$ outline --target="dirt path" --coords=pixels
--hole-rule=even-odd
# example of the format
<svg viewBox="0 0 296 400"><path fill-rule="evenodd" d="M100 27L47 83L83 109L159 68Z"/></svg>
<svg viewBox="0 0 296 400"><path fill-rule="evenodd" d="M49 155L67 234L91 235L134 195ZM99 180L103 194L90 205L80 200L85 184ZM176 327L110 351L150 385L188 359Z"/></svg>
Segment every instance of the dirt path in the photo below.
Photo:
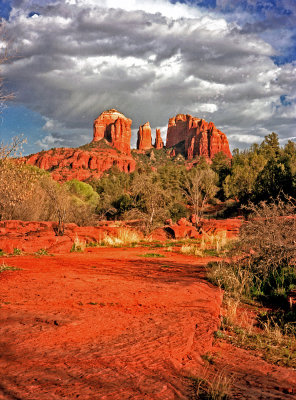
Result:
<svg viewBox="0 0 296 400"><path fill-rule="evenodd" d="M0 275L0 400L54 400L58 399L109 400L143 400L196 399L193 382L188 376L199 376L204 367L213 374L233 376L232 393L231 399L245 400L296 399L296 371L271 365L257 357L255 353L234 347L220 340L212 344L214 331L218 329L221 300L221 293L204 280L206 260L156 249L164 258L143 258L144 253L150 253L151 249L135 248L131 249L90 249L86 252L43 257L27 256L0 258L0 261L22 270L5 272ZM212 351L214 365L208 365L200 356Z"/></svg>
<svg viewBox="0 0 296 400"><path fill-rule="evenodd" d="M88 399L92 400L159 399L187 399L191 397L188 381L182 378L188 369L192 373L201 363L200 355L211 350L213 333L218 328L221 299L221 293L203 280L205 261L161 251L165 258L146 258L139 256L150 251L137 249L93 249L85 254L75 253L63 255L38 257L30 256L13 257L1 260L22 270L2 273L0 279L1 291L0 298L1 312L0 331L1 369L0 399L13 400Z"/></svg>

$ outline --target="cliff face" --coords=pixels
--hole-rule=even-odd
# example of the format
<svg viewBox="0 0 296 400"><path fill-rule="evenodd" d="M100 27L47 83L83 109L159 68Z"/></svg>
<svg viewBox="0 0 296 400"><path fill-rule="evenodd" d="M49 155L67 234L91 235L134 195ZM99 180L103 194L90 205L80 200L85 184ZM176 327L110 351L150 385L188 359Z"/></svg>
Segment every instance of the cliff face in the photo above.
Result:
<svg viewBox="0 0 296 400"><path fill-rule="evenodd" d="M114 109L112 109L103 112L94 122L93 142L96 142L105 139L115 148L126 154L130 154L131 126L132 120L126 117L121 113Z"/></svg>
<svg viewBox="0 0 296 400"><path fill-rule="evenodd" d="M169 148L174 146L184 141L185 149L185 157L190 160L197 156L203 156L207 158L212 159L217 152L224 152L227 157L231 158L232 156L229 148L229 144L226 135L215 127L216 126L211 122L209 123L202 119L194 117L190 115L178 114L177 116L170 119L168 125L166 147Z"/></svg>

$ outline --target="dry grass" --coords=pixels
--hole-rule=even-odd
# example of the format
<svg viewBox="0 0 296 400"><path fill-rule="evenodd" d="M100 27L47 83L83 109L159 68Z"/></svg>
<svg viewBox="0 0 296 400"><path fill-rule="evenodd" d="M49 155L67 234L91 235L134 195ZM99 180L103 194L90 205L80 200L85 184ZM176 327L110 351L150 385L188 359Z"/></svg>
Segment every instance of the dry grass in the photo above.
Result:
<svg viewBox="0 0 296 400"><path fill-rule="evenodd" d="M285 334L277 323L273 319L269 318L259 327L255 319L251 319L247 310L242 311L241 304L238 299L229 298L225 298L222 321L220 331L216 332L216 337L225 339L234 345L249 350L255 350L257 354L259 353L262 358L269 362L280 365L296 368L296 339L294 335Z"/></svg>
<svg viewBox="0 0 296 400"><path fill-rule="evenodd" d="M209 256L218 256L225 255L226 251L230 246L233 240L227 238L227 234L226 231L222 231L215 234L210 234L204 233L202 237L200 242L195 244L191 243L186 243L181 246L180 252L187 255L192 255L200 257Z"/></svg>
<svg viewBox="0 0 296 400"><path fill-rule="evenodd" d="M4 262L3 261L1 265L0 263L0 273L7 271L14 271L19 270L19 268L13 267L8 265Z"/></svg>
<svg viewBox="0 0 296 400"><path fill-rule="evenodd" d="M115 235L106 235L102 241L101 240L100 245L104 246L113 247L117 247L133 245L140 242L142 239L140 235L135 231L125 228L119 228Z"/></svg>
<svg viewBox="0 0 296 400"><path fill-rule="evenodd" d="M199 377L193 379L195 383L195 394L198 399L219 400L226 400L229 398L231 391L231 386L232 388L234 378L227 376L224 370L220 371L213 375L210 374L208 369L205 369L200 375Z"/></svg>
<svg viewBox="0 0 296 400"><path fill-rule="evenodd" d="M210 281L226 291L233 297L237 299L241 299L245 296L249 297L248 296L252 285L253 276L250 270L245 268L238 262L235 265L222 261L215 263L209 263L208 278Z"/></svg>
<svg viewBox="0 0 296 400"><path fill-rule="evenodd" d="M202 257L203 255L203 253L199 246L194 244L183 244L180 249L180 251L182 254L189 255L199 256Z"/></svg>
<svg viewBox="0 0 296 400"><path fill-rule="evenodd" d="M74 242L70 251L73 252L83 252L85 250L86 246L86 242L82 240L76 235Z"/></svg>

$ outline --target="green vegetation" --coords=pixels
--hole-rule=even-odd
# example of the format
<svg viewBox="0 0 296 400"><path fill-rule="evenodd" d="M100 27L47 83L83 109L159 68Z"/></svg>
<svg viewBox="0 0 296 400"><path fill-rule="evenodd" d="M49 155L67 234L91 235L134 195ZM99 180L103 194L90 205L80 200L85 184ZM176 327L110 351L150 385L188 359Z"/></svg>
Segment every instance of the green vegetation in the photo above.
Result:
<svg viewBox="0 0 296 400"><path fill-rule="evenodd" d="M165 256L165 255L157 253L146 253L142 255L138 255L141 257L148 258L164 258Z"/></svg>
<svg viewBox="0 0 296 400"><path fill-rule="evenodd" d="M79 225L92 225L101 219L116 220L135 219L135 225L147 234L157 227L164 225L166 218L175 221L195 213L197 229L201 218L205 215L205 205L228 201L220 211L220 217L236 215L238 209L250 201L257 205L262 201L269 202L278 197L283 200L287 196L295 197L296 183L296 145L290 141L283 149L279 145L277 134L273 133L266 136L261 145L254 145L248 150L234 150L231 162L222 152L214 156L212 164L208 164L202 156L189 171L182 156L171 157L166 149L157 150L152 149L143 154L133 153L138 162L136 171L130 174L119 172L115 167L106 172L100 179L92 180L87 183L74 180L61 184L54 181L48 173L35 167L15 163L13 159L17 154L22 143L22 138L17 138L9 145L0 145L0 219L43 220L57 220L56 235L64 235L64 222L73 222ZM85 150L99 149L108 145L103 141L82 147ZM244 209L246 215L251 211Z"/></svg>
<svg viewBox="0 0 296 400"><path fill-rule="evenodd" d="M38 250L35 254L35 255L40 256L44 256L48 255L48 251L45 249L42 248Z"/></svg>
<svg viewBox="0 0 296 400"><path fill-rule="evenodd" d="M231 393L231 389L233 382L233 377L228 377L223 370L215 373L216 374L211 374L208 369L204 369L199 376L191 376L186 378L190 381L193 391L193 399L216 400L226 400L230 398Z"/></svg>
<svg viewBox="0 0 296 400"><path fill-rule="evenodd" d="M22 253L22 251L20 249L16 248L14 248L13 251L13 255L21 255Z"/></svg>
<svg viewBox="0 0 296 400"><path fill-rule="evenodd" d="M0 273L7 271L16 271L21 269L14 267L10 266L3 262L2 263L1 265L0 263Z"/></svg>
<svg viewBox="0 0 296 400"><path fill-rule="evenodd" d="M296 181L296 146L294 142L290 141L286 144L284 148L280 148L277 134L273 133L266 136L263 142L259 145L253 145L249 150L239 151L234 149L233 157L229 171L223 167L219 172L221 177L220 184L222 183L223 195L226 198L237 198L243 205L251 201L257 204L261 201L268 201L284 195L295 197Z"/></svg>
<svg viewBox="0 0 296 400"><path fill-rule="evenodd" d="M296 310L288 304L291 291L296 287L296 232L295 203L290 199L278 199L269 203L263 202L259 205L252 205L248 206L249 216L249 221L242 226L239 239L234 245L230 261L222 261L209 265L209 280L225 290L225 310L224 317L220 332L220 336L241 347L258 350L266 360L283 365L296 366L295 360L296 352ZM237 310L242 308L244 303L253 305L253 311L257 313L257 320L254 324L242 317L242 312ZM254 304L258 309L254 311ZM262 306L269 306L266 310Z"/></svg>

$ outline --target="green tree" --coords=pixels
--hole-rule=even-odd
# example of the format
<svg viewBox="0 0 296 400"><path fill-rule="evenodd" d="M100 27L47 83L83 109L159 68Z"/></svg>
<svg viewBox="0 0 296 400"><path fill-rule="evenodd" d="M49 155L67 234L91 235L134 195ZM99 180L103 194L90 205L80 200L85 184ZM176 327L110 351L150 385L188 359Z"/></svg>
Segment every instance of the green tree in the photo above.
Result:
<svg viewBox="0 0 296 400"><path fill-rule="evenodd" d="M196 216L196 225L198 226L204 210L206 203L214 198L218 190L217 184L218 182L218 177L216 173L206 164L192 168L188 173L183 187L184 192L187 198L188 204L192 205L193 212Z"/></svg>
<svg viewBox="0 0 296 400"><path fill-rule="evenodd" d="M149 233L152 229L159 225L162 225L169 216L167 205L169 201L168 193L164 190L158 181L155 173L148 174L135 174L131 187L131 196L133 200L133 208L125 214L126 218L138 219L141 220L145 234Z"/></svg>

